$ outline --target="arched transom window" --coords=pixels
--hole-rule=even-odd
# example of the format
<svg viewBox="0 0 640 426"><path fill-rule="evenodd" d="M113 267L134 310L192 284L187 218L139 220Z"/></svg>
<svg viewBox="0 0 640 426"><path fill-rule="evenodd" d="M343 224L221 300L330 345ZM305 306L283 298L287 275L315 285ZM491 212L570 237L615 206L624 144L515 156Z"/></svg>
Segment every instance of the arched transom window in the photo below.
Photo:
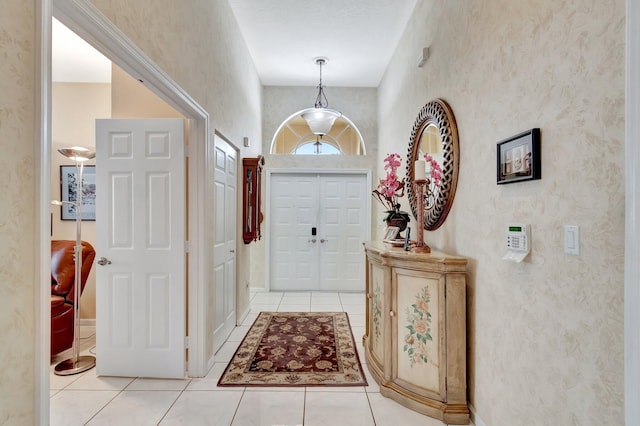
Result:
<svg viewBox="0 0 640 426"><path fill-rule="evenodd" d="M360 132L353 122L343 115L336 120L328 133L322 136L313 134L307 123L300 115L304 110L292 115L281 124L276 132L272 141L270 153L275 154L302 155L365 155L365 146Z"/></svg>

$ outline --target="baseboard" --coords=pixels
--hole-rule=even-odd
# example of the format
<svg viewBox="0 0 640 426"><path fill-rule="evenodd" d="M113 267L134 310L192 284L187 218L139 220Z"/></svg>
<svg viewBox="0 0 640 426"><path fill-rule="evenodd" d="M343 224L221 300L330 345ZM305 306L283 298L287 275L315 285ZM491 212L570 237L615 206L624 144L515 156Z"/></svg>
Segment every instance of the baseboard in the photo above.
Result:
<svg viewBox="0 0 640 426"><path fill-rule="evenodd" d="M244 323L245 320L249 314L251 310L250 307L246 307L248 308L237 318L237 322L236 326L238 326Z"/></svg>
<svg viewBox="0 0 640 426"><path fill-rule="evenodd" d="M475 408L470 404L469 403L470 414L470 418L474 425L475 426L486 426L486 424L479 416L476 412Z"/></svg>
<svg viewBox="0 0 640 426"><path fill-rule="evenodd" d="M88 318L81 318L80 321L80 326L91 326L95 327L96 325L96 319Z"/></svg>
<svg viewBox="0 0 640 426"><path fill-rule="evenodd" d="M258 293L267 292L267 289L263 287L249 287L250 291L253 292Z"/></svg>

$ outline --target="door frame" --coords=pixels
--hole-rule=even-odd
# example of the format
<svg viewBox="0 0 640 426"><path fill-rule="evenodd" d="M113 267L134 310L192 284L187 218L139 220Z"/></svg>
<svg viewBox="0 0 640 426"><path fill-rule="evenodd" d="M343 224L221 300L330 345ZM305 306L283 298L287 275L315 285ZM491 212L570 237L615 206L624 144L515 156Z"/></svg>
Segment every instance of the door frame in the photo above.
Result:
<svg viewBox="0 0 640 426"><path fill-rule="evenodd" d="M638 261L640 254L640 179L640 124L637 119L640 115L640 40L637 36L640 25L640 3L633 0L626 0L626 50L625 133L625 160L626 164L625 181L625 236L624 329L624 377L625 419L627 425L640 424L640 390L637 385L640 381L640 265Z"/></svg>
<svg viewBox="0 0 640 426"><path fill-rule="evenodd" d="M50 232L51 108L51 54L51 20L53 16L136 79L140 80L146 87L183 115L189 124L189 145L185 148L186 156L190 158L187 174L189 183L188 190L187 220L190 225L187 233L189 254L186 269L188 274L187 289L189 352L187 370L190 377L203 377L207 371L205 336L206 324L206 266L206 233L200 231L205 230L206 170L206 145L209 135L209 113L174 81L94 6L85 0L36 0L36 123L39 143L36 153L36 195L37 211L35 236L37 288L35 292L35 347L36 423L45 425L49 423L50 325Z"/></svg>
<svg viewBox="0 0 640 426"><path fill-rule="evenodd" d="M271 181L272 175L284 174L325 175L337 174L365 176L367 194L370 194L372 190L372 185L371 181L372 171L368 169L309 169L289 168L279 168L275 169L266 169L266 191L265 212L270 212L271 206ZM270 244L265 244L265 275L264 290L269 293L271 286L271 277L270 273L271 255ZM370 240L371 236L371 202L366 203L365 222L365 241ZM270 214L266 214L264 230L265 236L265 241L270 241L270 233L271 229Z"/></svg>

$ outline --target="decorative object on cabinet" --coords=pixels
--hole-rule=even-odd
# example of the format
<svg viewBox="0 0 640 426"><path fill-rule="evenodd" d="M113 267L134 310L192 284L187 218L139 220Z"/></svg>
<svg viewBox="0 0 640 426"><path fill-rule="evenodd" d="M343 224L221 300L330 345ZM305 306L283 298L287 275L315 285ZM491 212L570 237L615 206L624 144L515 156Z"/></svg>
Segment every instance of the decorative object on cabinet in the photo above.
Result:
<svg viewBox="0 0 640 426"><path fill-rule="evenodd" d="M263 220L263 215L261 211L261 180L262 170L265 164L263 155L253 158L243 158L243 240L246 245L261 238L261 224Z"/></svg>
<svg viewBox="0 0 640 426"><path fill-rule="evenodd" d="M390 242L396 240L396 238L399 232L399 228L394 226L388 226L383 241L388 242Z"/></svg>
<svg viewBox="0 0 640 426"><path fill-rule="evenodd" d="M397 172L402 160L399 154L393 153L387 155L384 160L384 169L386 173L385 179L380 179L378 186L372 192L372 196L380 202L386 209L387 215L384 220L389 227L399 227L398 238L404 238L399 234L407 228L410 218L408 213L400 210L400 206L399 199L404 196L405 186L405 179L399 180Z"/></svg>
<svg viewBox="0 0 640 426"><path fill-rule="evenodd" d="M540 141L540 128L534 128L501 141L497 145L497 184L504 184L527 180L541 179Z"/></svg>
<svg viewBox="0 0 640 426"><path fill-rule="evenodd" d="M76 212L75 203L77 199L77 182L78 176L76 167L72 165L60 165L61 199L61 220L76 220ZM87 221L95 221L96 217L95 203L96 191L96 177L95 166L91 165L85 165L83 170L82 195L82 220Z"/></svg>
<svg viewBox="0 0 640 426"><path fill-rule="evenodd" d="M415 162L423 158L430 163L434 161L438 168L432 167L432 177L430 181L427 201L424 205L424 216L423 225L425 230L434 230L441 226L444 222L451 208L456 191L459 165L459 150L458 133L455 118L448 104L443 99L437 99L428 103L420 110L411 133L408 150L407 163L407 176L411 177L415 176ZM418 199L417 187L413 183L413 179L407 179L406 183L409 201L413 214L417 219ZM436 180L436 173L439 168L440 178Z"/></svg>
<svg viewBox="0 0 640 426"><path fill-rule="evenodd" d="M366 258L366 330L363 340L366 362L372 376L379 385L381 394L413 410L438 419L448 424L469 424L469 412L467 401L466 360L466 259L435 251L430 254L406 252L400 248L390 248L379 242L369 242L365 244Z"/></svg>

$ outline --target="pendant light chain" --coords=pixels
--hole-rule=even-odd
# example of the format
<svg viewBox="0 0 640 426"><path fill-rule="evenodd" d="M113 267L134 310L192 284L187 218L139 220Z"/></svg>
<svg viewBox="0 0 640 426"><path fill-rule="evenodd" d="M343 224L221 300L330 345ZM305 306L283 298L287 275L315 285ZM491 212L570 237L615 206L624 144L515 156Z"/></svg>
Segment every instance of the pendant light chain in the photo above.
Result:
<svg viewBox="0 0 640 426"><path fill-rule="evenodd" d="M319 81L319 85L317 86L319 90L316 100L315 104L315 108L328 108L328 101L324 92L324 87L322 83L322 66L325 64L326 60L322 58L318 58L316 61L320 68L319 77L320 75Z"/></svg>

